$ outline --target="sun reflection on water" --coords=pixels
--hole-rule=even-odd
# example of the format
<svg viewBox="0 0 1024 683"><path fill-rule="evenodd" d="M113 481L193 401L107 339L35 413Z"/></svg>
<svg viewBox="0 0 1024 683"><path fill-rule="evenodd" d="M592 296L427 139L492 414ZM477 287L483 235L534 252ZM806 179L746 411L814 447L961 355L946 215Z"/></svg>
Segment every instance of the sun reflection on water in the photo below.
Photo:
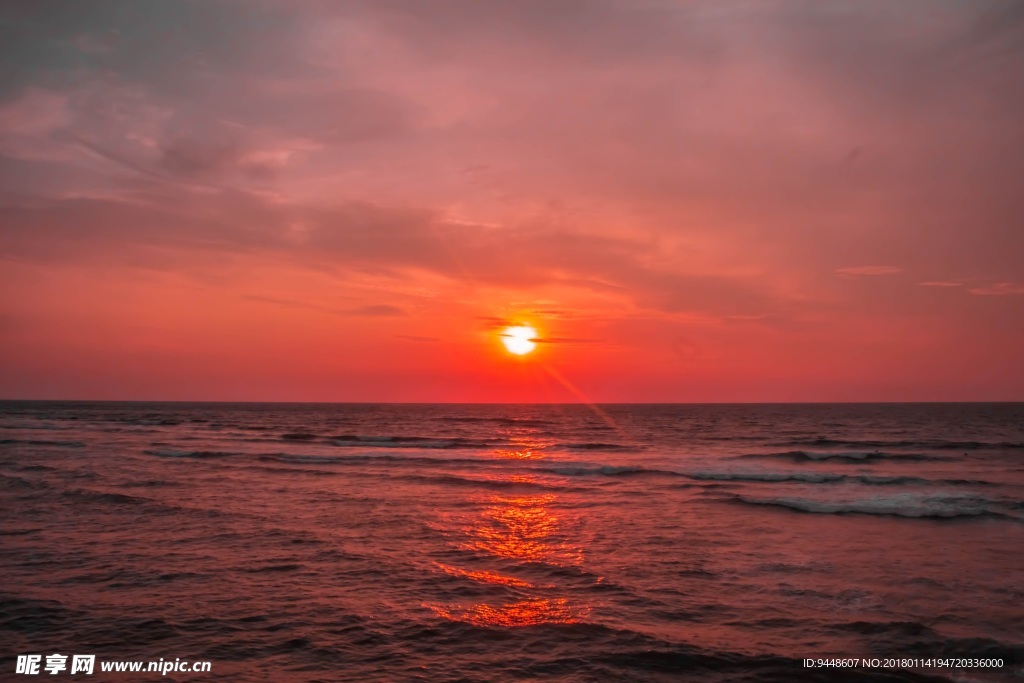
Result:
<svg viewBox="0 0 1024 683"><path fill-rule="evenodd" d="M536 585L527 581L489 571L474 571L466 570L456 567L435 563L438 568L451 575L464 577L482 583L486 583L525 588L532 588Z"/></svg>
<svg viewBox="0 0 1024 683"><path fill-rule="evenodd" d="M530 448L523 448L516 450L503 449L494 451L494 457L504 459L527 460L538 460L544 457L541 451Z"/></svg>
<svg viewBox="0 0 1024 683"><path fill-rule="evenodd" d="M462 536L463 540L454 543L459 549L471 551L492 563L496 559L509 566L509 572L500 572L435 564L440 571L479 583L504 587L509 593L508 600L496 603L429 605L437 616L482 627L520 627L544 624L582 622L590 612L590 607L562 595L551 595L558 590L554 584L523 579L512 575L517 571L527 571L535 575L546 567L578 566L584 558L583 548L566 536L574 520L557 507L558 497L553 491L534 494L495 494L482 499L483 508L469 523L448 531ZM545 483L536 475L519 473L497 476L491 480L540 487ZM492 457L506 459L536 459L542 457L537 451L525 449L517 451L494 451Z"/></svg>
<svg viewBox="0 0 1024 683"><path fill-rule="evenodd" d="M560 520L550 507L557 497L553 494L514 496L495 495L490 498L490 504L483 512L477 524L469 530L470 540L460 544L461 548L490 554L498 557L527 562L540 562L556 565L579 564L582 560L582 550L559 538Z"/></svg>
<svg viewBox="0 0 1024 683"><path fill-rule="evenodd" d="M571 605L567 598L531 598L498 605L480 604L455 610L438 607L432 608L438 615L451 620L463 622L482 627L520 627L547 624L566 624L583 622L589 611L588 607Z"/></svg>

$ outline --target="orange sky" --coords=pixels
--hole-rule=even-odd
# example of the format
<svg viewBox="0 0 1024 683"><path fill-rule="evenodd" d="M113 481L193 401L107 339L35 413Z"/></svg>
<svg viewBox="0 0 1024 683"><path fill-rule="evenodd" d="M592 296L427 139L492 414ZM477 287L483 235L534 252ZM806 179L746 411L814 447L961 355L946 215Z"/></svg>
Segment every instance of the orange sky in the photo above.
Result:
<svg viewBox="0 0 1024 683"><path fill-rule="evenodd" d="M0 19L0 398L43 398L298 401L813 401L1024 400L1024 10L1002 2L691 2L654 0L272 2L123 0L83 4L68 2L4 4ZM517 359L502 349L498 332L510 323L532 324L541 340L535 353Z"/></svg>

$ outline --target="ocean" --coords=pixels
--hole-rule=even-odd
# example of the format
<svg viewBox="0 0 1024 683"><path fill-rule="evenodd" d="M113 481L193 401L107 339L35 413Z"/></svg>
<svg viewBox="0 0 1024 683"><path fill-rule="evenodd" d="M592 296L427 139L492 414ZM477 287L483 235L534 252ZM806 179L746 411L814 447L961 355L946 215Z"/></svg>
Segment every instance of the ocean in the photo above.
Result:
<svg viewBox="0 0 1024 683"><path fill-rule="evenodd" d="M228 404L222 403L0 402L0 619L2 680L33 680L15 672L19 655L96 654L94 675L62 673L58 679L198 681L752 681L1010 681L1024 678L1024 404L580 405ZM210 661L211 672L101 673L99 661ZM835 659L870 661L855 668L819 667Z"/></svg>

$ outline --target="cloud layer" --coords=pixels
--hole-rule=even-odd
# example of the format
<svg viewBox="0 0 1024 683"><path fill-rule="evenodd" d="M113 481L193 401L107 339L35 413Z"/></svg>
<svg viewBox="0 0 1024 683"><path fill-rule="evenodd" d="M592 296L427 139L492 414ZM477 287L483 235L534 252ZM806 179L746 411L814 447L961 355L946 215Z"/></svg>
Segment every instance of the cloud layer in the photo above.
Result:
<svg viewBox="0 0 1024 683"><path fill-rule="evenodd" d="M1019 342L1024 329L1024 153L1024 14L1019 5L994 2L677 2L662 0L287 2L111 0L87 5L65 2L9 3L0 9L0 251L3 260L0 351L19 364L0 384L4 395L359 400L542 400L500 353L485 318L528 320L538 328L545 357L597 400L835 400L1024 398ZM179 369L163 378L156 365Z"/></svg>

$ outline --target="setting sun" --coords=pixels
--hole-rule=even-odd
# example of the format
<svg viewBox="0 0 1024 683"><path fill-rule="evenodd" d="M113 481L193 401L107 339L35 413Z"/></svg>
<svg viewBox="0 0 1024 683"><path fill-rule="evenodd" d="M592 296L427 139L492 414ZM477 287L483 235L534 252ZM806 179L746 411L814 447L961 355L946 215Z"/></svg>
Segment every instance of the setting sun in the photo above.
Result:
<svg viewBox="0 0 1024 683"><path fill-rule="evenodd" d="M501 335L501 341L509 352L518 355L524 355L530 353L536 348L536 339L537 333L534 328L527 326L514 326L504 329Z"/></svg>

